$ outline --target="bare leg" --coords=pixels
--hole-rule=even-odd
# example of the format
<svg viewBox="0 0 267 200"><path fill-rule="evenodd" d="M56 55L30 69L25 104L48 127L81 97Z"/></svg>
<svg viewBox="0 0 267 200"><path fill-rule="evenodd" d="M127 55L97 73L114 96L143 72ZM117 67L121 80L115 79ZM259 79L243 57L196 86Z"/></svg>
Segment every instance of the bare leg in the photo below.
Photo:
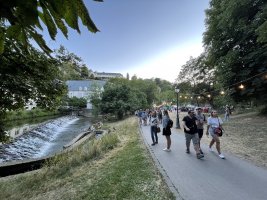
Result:
<svg viewBox="0 0 267 200"><path fill-rule="evenodd" d="M216 148L218 152L218 154L221 154L220 145L220 141L218 137L216 137L215 140L216 144Z"/></svg>
<svg viewBox="0 0 267 200"><path fill-rule="evenodd" d="M171 140L170 136L166 136L167 142L167 149L170 149L171 145Z"/></svg>
<svg viewBox="0 0 267 200"><path fill-rule="evenodd" d="M212 139L209 145L210 149L212 146L215 142L215 141L216 140Z"/></svg>

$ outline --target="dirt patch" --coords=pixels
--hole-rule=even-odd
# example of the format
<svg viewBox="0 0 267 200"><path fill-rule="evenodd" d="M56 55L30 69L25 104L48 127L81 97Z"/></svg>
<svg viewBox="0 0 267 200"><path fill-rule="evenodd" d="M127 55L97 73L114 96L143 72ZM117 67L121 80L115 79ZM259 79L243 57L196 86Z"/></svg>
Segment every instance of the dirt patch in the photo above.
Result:
<svg viewBox="0 0 267 200"><path fill-rule="evenodd" d="M224 123L223 126L225 130L223 137L221 137L221 146L222 152L227 152L237 156L242 159L248 160L257 166L263 167L267 169L267 117L260 116L255 113L246 113L248 114L236 115L230 116L230 120ZM211 139L205 136L206 128L204 131L204 135L201 141L204 145L204 143L208 145ZM187 113L180 113L179 116L180 122ZM171 113L170 115L175 121L176 113ZM223 119L223 116L220 117Z"/></svg>

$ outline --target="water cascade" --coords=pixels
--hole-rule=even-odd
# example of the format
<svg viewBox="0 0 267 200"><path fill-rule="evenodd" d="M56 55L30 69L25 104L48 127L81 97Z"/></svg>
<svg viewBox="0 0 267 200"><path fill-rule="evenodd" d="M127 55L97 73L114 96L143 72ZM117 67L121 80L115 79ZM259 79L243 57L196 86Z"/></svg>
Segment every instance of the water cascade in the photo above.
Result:
<svg viewBox="0 0 267 200"><path fill-rule="evenodd" d="M32 158L37 158L49 155L62 150L63 146L70 141L81 132L87 129L90 125L88 119L84 118L80 118L72 116L67 116L48 121L25 133L14 139L11 143L5 144L0 145L0 163L1 163L13 160L22 160Z"/></svg>

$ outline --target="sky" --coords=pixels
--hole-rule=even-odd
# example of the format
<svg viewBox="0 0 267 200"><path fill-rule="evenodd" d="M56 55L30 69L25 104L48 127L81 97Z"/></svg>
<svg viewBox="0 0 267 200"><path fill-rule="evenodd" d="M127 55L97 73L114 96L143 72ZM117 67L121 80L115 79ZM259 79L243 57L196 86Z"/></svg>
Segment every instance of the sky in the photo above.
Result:
<svg viewBox="0 0 267 200"><path fill-rule="evenodd" d="M139 78L160 78L169 81L173 83L177 77L182 66L189 60L190 56L195 57L199 56L203 51L202 37L205 30L205 11L209 6L209 0L104 0L104 2L96 2L92 0L84 0L90 15L100 32L94 33L89 32L84 26L80 25L81 35L69 28L69 36L67 40L59 30L55 41L45 35L45 38L49 47L56 50L62 44L68 51L73 53L82 58L82 59L89 69L99 72L105 72L120 73L126 78L127 72L131 78L134 74Z"/></svg>

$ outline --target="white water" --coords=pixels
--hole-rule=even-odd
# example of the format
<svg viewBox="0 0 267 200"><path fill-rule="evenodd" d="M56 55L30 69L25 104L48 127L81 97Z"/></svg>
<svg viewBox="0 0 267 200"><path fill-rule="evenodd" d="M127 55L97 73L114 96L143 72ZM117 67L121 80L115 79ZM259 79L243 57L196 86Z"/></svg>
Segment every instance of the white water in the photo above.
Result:
<svg viewBox="0 0 267 200"><path fill-rule="evenodd" d="M56 141L59 136L64 137L63 134L71 135L69 132L73 129L69 128L74 123L80 118L71 116L63 117L57 119L51 120L28 132L14 139L12 143L6 144L0 146L0 163L12 160L21 160L31 158L36 158L44 156L51 152L51 148L56 145ZM71 133L73 135L75 133Z"/></svg>

